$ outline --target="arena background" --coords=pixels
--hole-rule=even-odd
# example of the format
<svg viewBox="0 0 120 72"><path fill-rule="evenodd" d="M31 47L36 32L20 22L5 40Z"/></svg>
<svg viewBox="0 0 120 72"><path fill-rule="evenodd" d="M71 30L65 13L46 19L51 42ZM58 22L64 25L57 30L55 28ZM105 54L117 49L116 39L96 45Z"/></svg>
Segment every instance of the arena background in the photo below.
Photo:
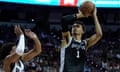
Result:
<svg viewBox="0 0 120 72"><path fill-rule="evenodd" d="M65 6L54 6L44 5L38 4L40 5L30 4L8 3L9 2L7 2L0 2L0 48L2 44L7 42L10 41L14 41L15 43L16 38L14 33L13 32L14 26L15 24L19 24L23 27L21 28L29 28L37 34L42 43L42 54L41 54L30 61L25 63L25 72L58 72L59 66L60 56L60 52L61 32L61 17L64 15L68 14L77 13L77 7L75 6L69 6L71 7ZM103 30L103 36L101 40L94 46L90 49L88 51L87 59L87 63L85 68L85 72L120 72L120 10L119 6L120 6L119 1L118 5L111 7L113 5L111 5L108 7L97 7L97 14L101 25ZM80 19L85 22L86 32L84 36L85 38L90 36L90 35L94 33L94 23L92 17L90 17L86 19ZM31 40L27 39L29 42L26 43L26 51L30 50L32 48L31 43L32 43ZM0 62L0 67L2 67L2 65ZM69 24L69 27L71 27L71 24ZM120 0L115 0L118 1Z"/></svg>

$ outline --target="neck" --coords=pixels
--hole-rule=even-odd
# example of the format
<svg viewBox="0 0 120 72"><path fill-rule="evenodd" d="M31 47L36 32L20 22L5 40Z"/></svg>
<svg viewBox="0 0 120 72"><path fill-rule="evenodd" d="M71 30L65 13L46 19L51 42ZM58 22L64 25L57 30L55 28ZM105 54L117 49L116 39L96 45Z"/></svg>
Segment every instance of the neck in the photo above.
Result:
<svg viewBox="0 0 120 72"><path fill-rule="evenodd" d="M74 39L79 41L80 40L81 40L82 35L73 35L73 37Z"/></svg>

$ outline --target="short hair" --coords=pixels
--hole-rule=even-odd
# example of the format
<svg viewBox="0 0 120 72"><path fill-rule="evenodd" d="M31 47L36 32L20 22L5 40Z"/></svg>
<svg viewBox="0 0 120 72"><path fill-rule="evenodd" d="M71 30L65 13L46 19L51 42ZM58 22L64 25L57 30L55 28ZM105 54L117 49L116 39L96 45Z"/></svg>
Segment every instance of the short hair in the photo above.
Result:
<svg viewBox="0 0 120 72"><path fill-rule="evenodd" d="M83 30L85 31L85 26L83 22L83 21L76 20L73 24L78 24L82 25Z"/></svg>
<svg viewBox="0 0 120 72"><path fill-rule="evenodd" d="M3 60L6 56L10 54L10 50L11 51L13 46L15 46L15 43L10 42L8 43L3 44L0 50L0 60Z"/></svg>

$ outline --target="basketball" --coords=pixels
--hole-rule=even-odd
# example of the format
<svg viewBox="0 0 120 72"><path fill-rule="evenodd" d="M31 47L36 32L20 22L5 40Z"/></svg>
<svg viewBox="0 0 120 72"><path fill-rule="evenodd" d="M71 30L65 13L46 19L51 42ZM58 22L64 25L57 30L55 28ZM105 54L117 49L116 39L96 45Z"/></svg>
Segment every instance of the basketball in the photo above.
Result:
<svg viewBox="0 0 120 72"><path fill-rule="evenodd" d="M95 8L95 4L90 1L83 1L85 2L81 3L80 8L79 8L81 12L85 15L91 15Z"/></svg>

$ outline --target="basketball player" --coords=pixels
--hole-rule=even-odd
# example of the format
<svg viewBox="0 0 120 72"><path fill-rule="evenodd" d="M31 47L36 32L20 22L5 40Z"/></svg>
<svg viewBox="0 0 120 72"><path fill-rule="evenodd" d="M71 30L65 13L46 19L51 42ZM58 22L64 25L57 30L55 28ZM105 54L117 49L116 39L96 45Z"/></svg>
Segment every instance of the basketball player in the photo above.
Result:
<svg viewBox="0 0 120 72"><path fill-rule="evenodd" d="M62 21L62 42L61 47L62 45L61 52L61 61L60 72L84 72L84 67L86 56L86 52L90 47L94 45L100 40L102 36L102 32L101 27L98 20L96 13L96 7L91 15L91 13L89 13L83 14L79 9L79 13L76 14L63 16ZM95 27L96 33L94 34L90 37L86 39L82 39L83 33L84 35L84 30L83 23L79 21L75 21L79 18L88 17L88 16L92 16L94 20L95 24ZM67 24L72 21L73 21L74 21L73 26L72 24L72 29L71 34L68 30Z"/></svg>
<svg viewBox="0 0 120 72"><path fill-rule="evenodd" d="M3 45L1 49L1 58L3 62L3 72L24 72L24 67L23 62L25 62L31 59L37 55L41 53L41 44L36 34L30 30L29 29L25 29L25 35L34 41L34 45L35 44L33 49L30 51L26 53L24 53L25 45L25 37L22 30L21 30L20 26L15 26L15 29L14 30L17 37L19 37L19 41L17 45L16 45L13 43L8 43Z"/></svg>

